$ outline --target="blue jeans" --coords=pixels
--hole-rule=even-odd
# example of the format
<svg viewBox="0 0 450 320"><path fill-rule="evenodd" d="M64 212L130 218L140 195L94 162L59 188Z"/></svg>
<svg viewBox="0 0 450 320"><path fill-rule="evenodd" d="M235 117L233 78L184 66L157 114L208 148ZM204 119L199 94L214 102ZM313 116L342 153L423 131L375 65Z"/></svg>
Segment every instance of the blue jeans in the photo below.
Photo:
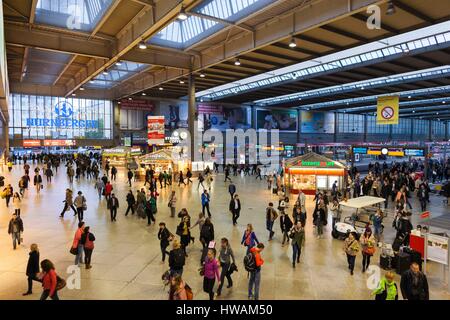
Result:
<svg viewBox="0 0 450 320"><path fill-rule="evenodd" d="M76 255L74 264L77 265L80 263L82 263L83 259L83 252L84 250L83 245L79 244L77 250L78 248L78 254Z"/></svg>
<svg viewBox="0 0 450 320"><path fill-rule="evenodd" d="M20 244L20 232L14 232L10 235L12 235L13 247L15 250L18 242L19 246Z"/></svg>
<svg viewBox="0 0 450 320"><path fill-rule="evenodd" d="M295 263L297 259L297 262L299 262L300 257L301 253L301 249L299 245L296 243L295 242L292 246L293 250L293 263Z"/></svg>
<svg viewBox="0 0 450 320"><path fill-rule="evenodd" d="M249 298L254 297L255 300L259 300L259 291L261 276L261 270L259 269L253 272L250 272L250 277L249 281L248 294ZM254 288L254 294L253 291L253 286Z"/></svg>

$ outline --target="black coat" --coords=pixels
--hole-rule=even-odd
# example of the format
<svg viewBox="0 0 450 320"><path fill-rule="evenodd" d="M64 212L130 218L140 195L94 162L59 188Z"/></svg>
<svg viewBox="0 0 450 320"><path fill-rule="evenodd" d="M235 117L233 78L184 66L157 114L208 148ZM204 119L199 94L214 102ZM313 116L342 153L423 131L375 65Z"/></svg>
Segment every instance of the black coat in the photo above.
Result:
<svg viewBox="0 0 450 320"><path fill-rule="evenodd" d="M161 246L168 246L169 244L169 239L171 236L171 234L167 228L163 228L165 229L160 229L158 232L158 239L160 240Z"/></svg>
<svg viewBox="0 0 450 320"><path fill-rule="evenodd" d="M404 298L410 300L429 300L429 291L427 279L424 274L420 272L418 284L416 290L417 295L414 295L413 290L413 274L410 269L402 274L401 279L401 291Z"/></svg>
<svg viewBox="0 0 450 320"><path fill-rule="evenodd" d="M39 268L39 252L35 251L33 251L29 253L29 257L26 270L26 275L29 276L35 276L40 271Z"/></svg>
<svg viewBox="0 0 450 320"><path fill-rule="evenodd" d="M293 224L289 216L287 214L285 215L281 215L280 218L280 223L281 231L283 232L287 232L292 228Z"/></svg>
<svg viewBox="0 0 450 320"><path fill-rule="evenodd" d="M238 209L235 209L235 201L234 199L230 201L229 206L229 211L233 212L235 211L240 212L241 210L241 206L240 199L237 199L238 207Z"/></svg>

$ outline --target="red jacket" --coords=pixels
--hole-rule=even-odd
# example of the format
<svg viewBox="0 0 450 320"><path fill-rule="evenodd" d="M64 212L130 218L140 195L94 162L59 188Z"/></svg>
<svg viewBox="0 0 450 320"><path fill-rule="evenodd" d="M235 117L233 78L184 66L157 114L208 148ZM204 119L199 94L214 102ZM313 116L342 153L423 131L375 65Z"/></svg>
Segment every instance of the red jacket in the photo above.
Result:
<svg viewBox="0 0 450 320"><path fill-rule="evenodd" d="M49 295L51 297L55 294L57 281L57 276L55 270L51 269L48 273L45 273L42 279L43 287L44 290L50 290Z"/></svg>
<svg viewBox="0 0 450 320"><path fill-rule="evenodd" d="M75 234L72 246L72 248L77 248L79 243L81 239L81 237L83 233L84 232L82 228L78 228Z"/></svg>
<svg viewBox="0 0 450 320"><path fill-rule="evenodd" d="M113 190L113 186L110 184L106 184L105 189L105 194L107 195L111 194L112 190Z"/></svg>
<svg viewBox="0 0 450 320"><path fill-rule="evenodd" d="M254 254L255 258L256 267L259 267L263 265L264 261L261 257L260 251L255 247L254 247L250 249L250 252Z"/></svg>

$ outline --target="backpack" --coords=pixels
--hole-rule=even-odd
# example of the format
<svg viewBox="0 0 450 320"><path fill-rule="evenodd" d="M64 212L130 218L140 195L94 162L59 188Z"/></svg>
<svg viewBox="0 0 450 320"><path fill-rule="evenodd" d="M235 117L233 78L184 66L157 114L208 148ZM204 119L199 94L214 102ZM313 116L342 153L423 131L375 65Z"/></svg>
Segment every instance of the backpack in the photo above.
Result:
<svg viewBox="0 0 450 320"><path fill-rule="evenodd" d="M249 252L244 258L243 264L244 263L245 270L249 272L253 272L256 271L256 260L254 254L251 252Z"/></svg>
<svg viewBox="0 0 450 320"><path fill-rule="evenodd" d="M186 293L187 299L188 300L193 300L193 292L191 287L187 284L186 283L184 288Z"/></svg>
<svg viewBox="0 0 450 320"><path fill-rule="evenodd" d="M212 236L211 227L208 225L203 225L202 229L201 230L201 238L208 239L208 240L212 238Z"/></svg>

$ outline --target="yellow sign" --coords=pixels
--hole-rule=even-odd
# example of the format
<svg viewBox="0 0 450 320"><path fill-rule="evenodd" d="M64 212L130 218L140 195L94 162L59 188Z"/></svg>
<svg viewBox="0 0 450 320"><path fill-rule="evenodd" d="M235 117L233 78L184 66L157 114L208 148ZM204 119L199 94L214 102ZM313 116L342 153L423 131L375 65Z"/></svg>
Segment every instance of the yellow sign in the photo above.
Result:
<svg viewBox="0 0 450 320"><path fill-rule="evenodd" d="M387 125L398 124L399 120L399 96L386 96L384 97L378 97L377 102L377 125Z"/></svg>

